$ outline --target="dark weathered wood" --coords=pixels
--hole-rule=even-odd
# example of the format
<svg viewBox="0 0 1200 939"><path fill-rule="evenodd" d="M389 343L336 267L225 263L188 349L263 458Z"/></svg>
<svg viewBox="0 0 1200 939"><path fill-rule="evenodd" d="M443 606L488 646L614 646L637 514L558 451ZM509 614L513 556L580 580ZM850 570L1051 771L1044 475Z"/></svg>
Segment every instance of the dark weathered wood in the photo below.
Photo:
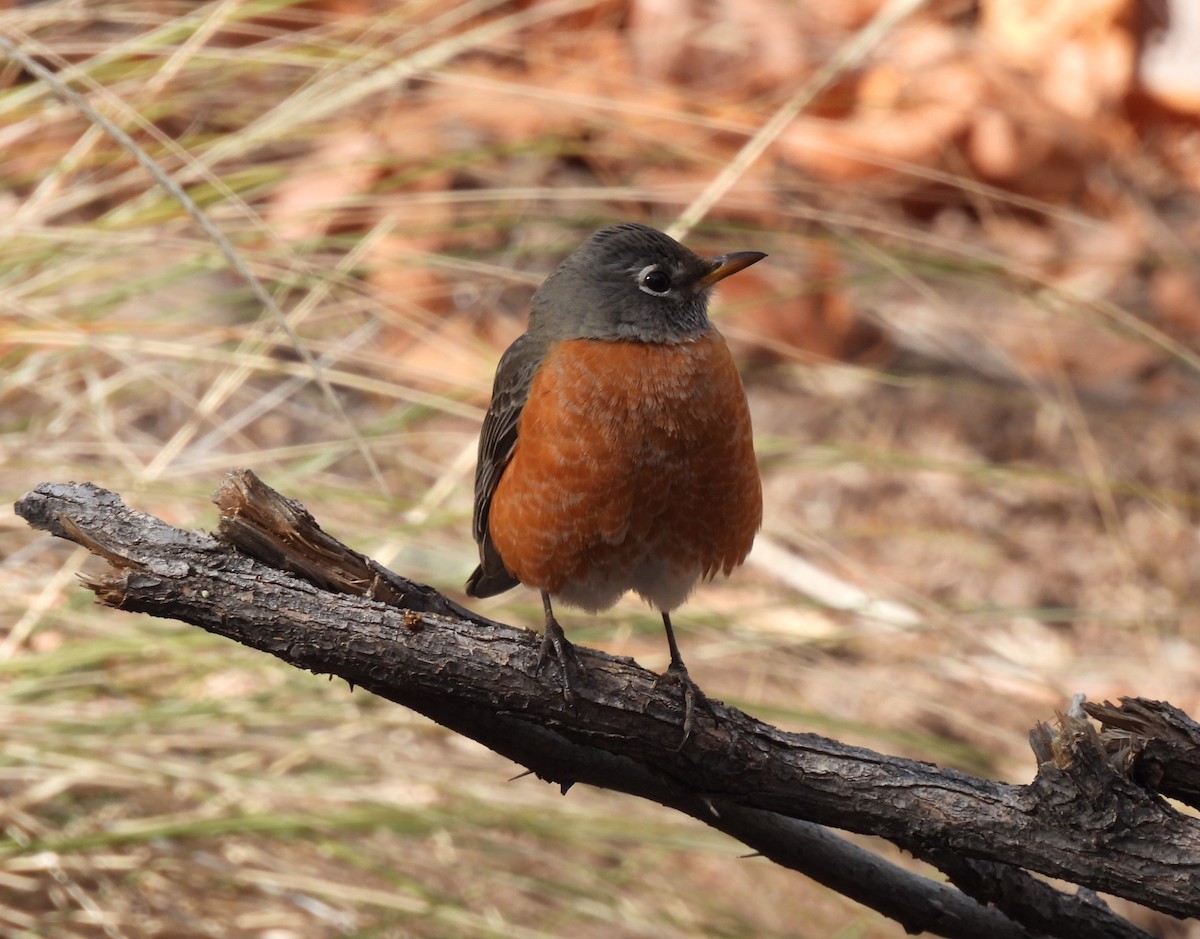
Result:
<svg viewBox="0 0 1200 939"><path fill-rule="evenodd" d="M186 621L314 671L333 674L413 709L504 754L564 788L577 781L633 793L684 811L917 929L948 936L1144 936L1088 897L1069 896L1032 880L1023 870L1047 874L1181 916L1200 914L1200 825L1113 766L1088 721L1066 718L1060 732L1041 727L1034 734L1040 773L1030 786L1012 786L803 734L786 733L718 703L719 724L703 718L692 742L677 752L682 714L678 691L631 661L579 648L586 678L572 707L565 706L554 669L536 673L538 636L473 615L430 589L385 571L326 536L304 510L245 473L233 475L216 497L224 515L220 538L183 531L126 508L116 496L92 486L45 484L18 501L17 511L33 525L87 546L112 565L89 583L103 603ZM908 874L822 830L820 825L879 835L941 868L978 898L1002 906L1008 918L950 888ZM385 595L392 605L355 594Z"/></svg>
<svg viewBox="0 0 1200 939"><path fill-rule="evenodd" d="M936 865L965 893L982 903L1002 911L1034 933L1049 936L1086 936L1090 939L1123 939L1145 933L1111 911L1097 895L1085 889L1074 895L1066 894L1022 869L998 863L957 856L943 856L936 859ZM1085 913L1082 908L1091 907Z"/></svg>
<svg viewBox="0 0 1200 939"><path fill-rule="evenodd" d="M287 499L266 485L251 471L229 473L213 497L221 512L218 534L220 539L273 568L294 573L324 590L376 599L389 605L413 611L472 617L470 612L429 587L408 580L390 571L327 534L300 503Z"/></svg>
<svg viewBox="0 0 1200 939"><path fill-rule="evenodd" d="M1123 696L1120 705L1084 703L1085 711L1102 724L1101 743L1113 762L1127 775L1163 795L1200 809L1200 725L1183 712L1165 702Z"/></svg>

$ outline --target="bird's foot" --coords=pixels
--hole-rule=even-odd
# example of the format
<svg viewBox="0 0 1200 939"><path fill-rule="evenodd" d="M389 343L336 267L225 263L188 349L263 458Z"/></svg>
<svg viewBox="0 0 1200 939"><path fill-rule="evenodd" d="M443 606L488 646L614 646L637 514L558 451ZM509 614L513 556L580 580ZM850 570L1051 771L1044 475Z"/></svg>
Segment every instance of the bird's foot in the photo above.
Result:
<svg viewBox="0 0 1200 939"><path fill-rule="evenodd" d="M706 712L716 724L720 720L711 702L692 679L682 661L674 661L659 678L660 683L665 681L678 684L683 692L683 701L685 710L683 727L684 731L683 738L675 750L683 750L694 732L696 723L696 711L700 709Z"/></svg>
<svg viewBox="0 0 1200 939"><path fill-rule="evenodd" d="M582 670L574 646L567 640L561 627L551 615L546 619L544 636L539 652L536 670L539 674L551 658L558 664L561 676L563 696L568 705L573 703L575 696L572 673L578 673Z"/></svg>

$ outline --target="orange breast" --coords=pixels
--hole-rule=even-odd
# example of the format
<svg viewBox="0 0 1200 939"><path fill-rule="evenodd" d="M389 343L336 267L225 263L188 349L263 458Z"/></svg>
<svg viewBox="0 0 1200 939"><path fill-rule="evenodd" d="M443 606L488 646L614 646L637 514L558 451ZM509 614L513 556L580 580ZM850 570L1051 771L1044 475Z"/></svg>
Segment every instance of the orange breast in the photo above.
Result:
<svg viewBox="0 0 1200 939"><path fill-rule="evenodd" d="M490 509L490 533L508 569L524 583L590 609L609 607L623 592L634 588L659 609L671 609L681 601L697 578L729 572L745 559L762 519L761 485L753 450L750 418L740 378L723 338L714 328L695 341L678 344L623 343L573 339L553 346L534 379L520 421L516 450L497 486Z"/></svg>

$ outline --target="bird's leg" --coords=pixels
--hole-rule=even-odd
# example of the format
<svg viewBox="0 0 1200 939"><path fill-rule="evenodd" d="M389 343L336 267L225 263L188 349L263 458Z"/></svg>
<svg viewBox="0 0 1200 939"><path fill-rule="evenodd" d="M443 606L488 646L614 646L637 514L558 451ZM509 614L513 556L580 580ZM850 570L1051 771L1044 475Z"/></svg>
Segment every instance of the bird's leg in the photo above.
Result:
<svg viewBox="0 0 1200 939"><path fill-rule="evenodd" d="M698 706L704 709L716 722L718 718L710 701L690 677L682 658L673 631L669 615L666 611L662 615L670 652L670 663L665 677L678 683L683 691L685 712L683 738L677 749L682 749L687 743L695 728L695 711Z"/></svg>
<svg viewBox="0 0 1200 939"><path fill-rule="evenodd" d="M543 590L541 593L545 615L544 635L538 658L537 668L539 672L551 657L558 663L561 674L564 699L570 704L574 697L570 671L580 669L574 646L567 640L561 627L554 616L549 593Z"/></svg>

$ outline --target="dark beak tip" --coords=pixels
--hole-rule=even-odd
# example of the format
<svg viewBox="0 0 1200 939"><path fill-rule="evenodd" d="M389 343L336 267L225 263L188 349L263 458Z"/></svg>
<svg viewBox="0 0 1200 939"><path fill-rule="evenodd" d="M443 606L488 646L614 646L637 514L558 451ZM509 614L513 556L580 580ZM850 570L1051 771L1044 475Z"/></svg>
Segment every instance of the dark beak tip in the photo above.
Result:
<svg viewBox="0 0 1200 939"><path fill-rule="evenodd" d="M743 260L747 266L767 257L767 253L758 251L739 251L725 254L714 260L732 261L736 260L741 261Z"/></svg>

